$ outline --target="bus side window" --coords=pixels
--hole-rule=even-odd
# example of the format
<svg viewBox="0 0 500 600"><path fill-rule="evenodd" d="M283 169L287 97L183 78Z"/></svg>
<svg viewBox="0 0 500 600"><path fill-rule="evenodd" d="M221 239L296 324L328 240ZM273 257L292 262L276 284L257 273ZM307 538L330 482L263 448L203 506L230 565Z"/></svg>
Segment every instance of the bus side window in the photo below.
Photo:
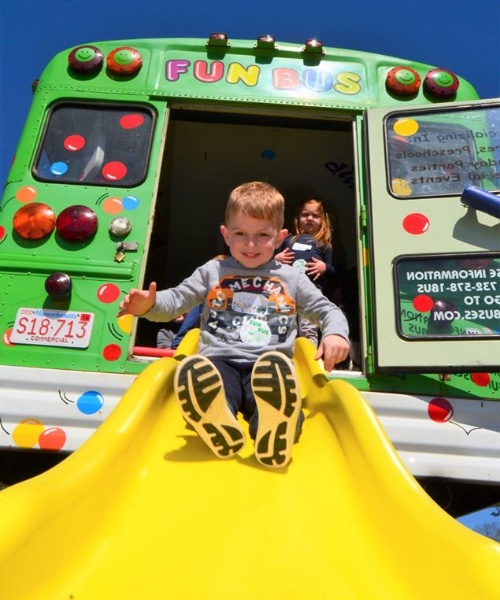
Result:
<svg viewBox="0 0 500 600"><path fill-rule="evenodd" d="M45 181L68 183L79 183L95 185L111 185L121 187L137 185L145 178L149 157L154 121L154 114L149 108L138 106L105 106L98 104L78 104L60 103L51 110L35 164L35 175Z"/></svg>

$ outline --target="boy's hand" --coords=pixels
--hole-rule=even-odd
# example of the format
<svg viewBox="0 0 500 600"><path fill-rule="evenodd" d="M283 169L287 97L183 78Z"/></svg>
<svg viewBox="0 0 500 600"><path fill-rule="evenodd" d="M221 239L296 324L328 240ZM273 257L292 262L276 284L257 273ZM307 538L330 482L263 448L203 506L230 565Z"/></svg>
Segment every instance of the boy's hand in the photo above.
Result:
<svg viewBox="0 0 500 600"><path fill-rule="evenodd" d="M136 316L140 316L146 313L154 306L156 299L156 293L157 287L156 282L151 282L148 290L144 290L132 289L119 304L120 310L117 316L120 317L129 314Z"/></svg>
<svg viewBox="0 0 500 600"><path fill-rule="evenodd" d="M350 346L346 339L339 335L330 334L322 338L315 357L315 360L323 359L324 366L326 371L330 371L333 370L336 364L341 362L347 358Z"/></svg>

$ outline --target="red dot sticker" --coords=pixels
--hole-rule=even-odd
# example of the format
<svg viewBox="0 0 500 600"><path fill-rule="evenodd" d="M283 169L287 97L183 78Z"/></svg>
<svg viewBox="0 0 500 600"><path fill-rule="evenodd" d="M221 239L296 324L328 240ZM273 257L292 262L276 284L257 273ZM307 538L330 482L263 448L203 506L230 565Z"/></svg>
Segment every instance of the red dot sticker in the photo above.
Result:
<svg viewBox="0 0 500 600"><path fill-rule="evenodd" d="M414 298L412 303L414 308L418 311L423 313L431 310L434 306L434 302L431 297L424 294L420 294Z"/></svg>
<svg viewBox="0 0 500 600"><path fill-rule="evenodd" d="M471 375L471 379L477 386L484 387L488 386L490 382L490 375L487 373L474 373L472 374Z"/></svg>
<svg viewBox="0 0 500 600"><path fill-rule="evenodd" d="M430 223L428 218L424 215L420 213L413 213L406 216L404 219L402 224L405 231L413 235L419 235L425 233L429 229Z"/></svg>
<svg viewBox="0 0 500 600"><path fill-rule="evenodd" d="M115 361L119 359L122 353L121 349L118 345L114 344L109 344L104 348L103 352L103 356L106 360L111 361Z"/></svg>
<svg viewBox="0 0 500 600"><path fill-rule="evenodd" d="M99 287L97 292L97 296L100 301L104 303L110 303L114 302L119 298L120 294L120 289L116 285L111 283L107 283Z"/></svg>
<svg viewBox="0 0 500 600"><path fill-rule="evenodd" d="M442 423L449 421L453 415L453 408L450 402L443 398L435 398L431 400L428 406L428 414L431 420L435 422Z"/></svg>
<svg viewBox="0 0 500 600"><path fill-rule="evenodd" d="M64 142L64 146L66 150L71 151L78 151L82 149L85 145L85 139L83 136L76 134L69 136L65 138Z"/></svg>
<svg viewBox="0 0 500 600"><path fill-rule="evenodd" d="M52 427L44 430L40 436L38 442L41 450L47 450L58 451L63 448L66 442L66 433L61 429L57 427Z"/></svg>
<svg viewBox="0 0 500 600"><path fill-rule="evenodd" d="M111 181L117 181L121 180L125 176L127 172L127 168L125 164L121 162L117 161L112 161L103 166L102 173L105 178Z"/></svg>
<svg viewBox="0 0 500 600"><path fill-rule="evenodd" d="M141 126L144 122L144 117L140 114L128 114L130 115L125 115L119 120L120 126L124 129L133 129Z"/></svg>

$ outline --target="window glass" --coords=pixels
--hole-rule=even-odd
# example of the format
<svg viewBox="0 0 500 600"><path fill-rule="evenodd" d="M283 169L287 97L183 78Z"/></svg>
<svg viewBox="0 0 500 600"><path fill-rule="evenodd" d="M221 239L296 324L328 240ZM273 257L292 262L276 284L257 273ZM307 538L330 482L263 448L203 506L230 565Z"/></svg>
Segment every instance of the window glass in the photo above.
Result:
<svg viewBox="0 0 500 600"><path fill-rule="evenodd" d="M419 197L461 194L465 187L470 184L491 191L500 189L500 107L459 110L450 110L440 113L392 114L386 121L386 136L388 179L390 191L401 199Z"/></svg>
<svg viewBox="0 0 500 600"><path fill-rule="evenodd" d="M395 269L399 334L405 338L436 338L493 337L500 336L500 255L489 255L473 256L469 255L446 257L406 257L398 259Z"/></svg>
<svg viewBox="0 0 500 600"><path fill-rule="evenodd" d="M123 187L130 187L139 183L145 178L149 155L154 119L152 111L147 108L135 105L65 104L57 104L51 111L35 164L35 175L41 180L65 183L81 183L87 185L109 185Z"/></svg>

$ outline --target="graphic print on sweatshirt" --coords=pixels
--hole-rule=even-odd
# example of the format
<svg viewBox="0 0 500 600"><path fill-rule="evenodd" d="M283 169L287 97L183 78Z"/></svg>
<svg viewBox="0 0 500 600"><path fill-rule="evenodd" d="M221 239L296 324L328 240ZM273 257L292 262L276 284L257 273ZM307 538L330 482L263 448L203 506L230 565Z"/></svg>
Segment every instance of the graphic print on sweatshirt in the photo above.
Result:
<svg viewBox="0 0 500 600"><path fill-rule="evenodd" d="M252 277L232 276L227 276L220 281L218 285L208 293L206 301L210 309L208 327L214 336L225 342L240 342L252 346L261 347L284 342L295 325L296 313L296 305L293 299L287 292L284 284L279 278L256 276Z"/></svg>

